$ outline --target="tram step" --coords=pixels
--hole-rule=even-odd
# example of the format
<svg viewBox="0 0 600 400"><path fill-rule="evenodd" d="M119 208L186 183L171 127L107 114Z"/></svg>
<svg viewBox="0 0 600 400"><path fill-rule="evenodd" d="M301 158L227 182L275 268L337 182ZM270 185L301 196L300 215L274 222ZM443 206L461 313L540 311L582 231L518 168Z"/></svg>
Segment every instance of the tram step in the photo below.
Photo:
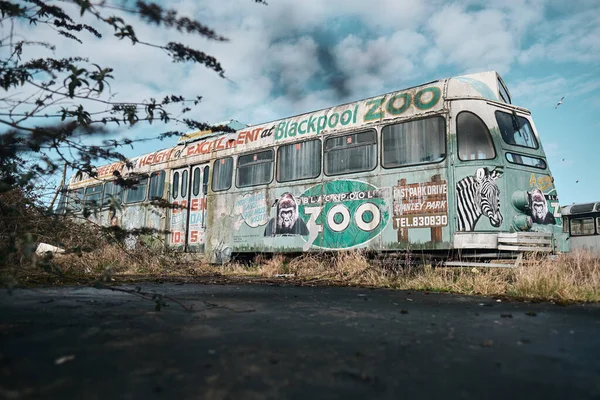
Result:
<svg viewBox="0 0 600 400"><path fill-rule="evenodd" d="M475 267L498 268L514 268L516 263L510 264L503 263L487 262L477 262L455 261L448 261L443 263L443 266L454 267Z"/></svg>
<svg viewBox="0 0 600 400"><path fill-rule="evenodd" d="M518 232L514 233L498 233L498 250L505 251L534 252L553 252L554 248L553 237L552 233L538 232Z"/></svg>

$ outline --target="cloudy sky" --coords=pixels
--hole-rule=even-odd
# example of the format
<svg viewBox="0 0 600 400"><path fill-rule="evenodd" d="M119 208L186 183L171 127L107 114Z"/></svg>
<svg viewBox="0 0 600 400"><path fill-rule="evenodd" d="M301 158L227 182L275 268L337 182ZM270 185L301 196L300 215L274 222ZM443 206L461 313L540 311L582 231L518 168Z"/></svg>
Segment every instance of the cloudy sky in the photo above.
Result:
<svg viewBox="0 0 600 400"><path fill-rule="evenodd" d="M153 97L161 98L166 94L175 93L190 97L203 96L203 101L190 116L212 124L232 117L243 123L256 124L392 91L438 79L476 71L495 70L500 73L512 94L514 103L531 110L554 177L562 204L600 200L600 179L593 165L600 147L600 2L596 0L467 0L460 1L380 0L375 3L362 0L269 0L266 7L250 0L176 0L163 3L201 21L230 40L226 42L217 42L158 29L139 23L135 25L139 37L148 42L161 43L176 39L202 50L218 58L225 70L226 80L205 68L172 63L160 50L139 46L133 47L113 39L96 40L88 36L85 46L59 39L64 49L86 57L101 65L114 67L116 79L111 88L116 101ZM161 125L145 126L121 133L132 138L155 135L166 129ZM140 144L125 154L133 156L171 145L169 141ZM555 105L564 96L563 104L556 110Z"/></svg>

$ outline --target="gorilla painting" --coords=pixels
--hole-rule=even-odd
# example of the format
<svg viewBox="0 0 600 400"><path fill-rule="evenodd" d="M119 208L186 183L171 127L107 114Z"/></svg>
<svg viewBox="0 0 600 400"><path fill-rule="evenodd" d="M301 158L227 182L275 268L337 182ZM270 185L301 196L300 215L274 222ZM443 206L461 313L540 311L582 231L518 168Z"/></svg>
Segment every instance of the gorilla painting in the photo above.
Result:
<svg viewBox="0 0 600 400"><path fill-rule="evenodd" d="M530 204L531 216L534 223L543 224L556 224L555 218L551 212L549 212L546 199L543 193L538 189L533 189L530 193Z"/></svg>
<svg viewBox="0 0 600 400"><path fill-rule="evenodd" d="M287 235L308 235L309 233L308 229L305 223L298 215L298 206L294 197L291 193L286 192L281 196L277 202L277 215L269 221L265 229L264 236Z"/></svg>

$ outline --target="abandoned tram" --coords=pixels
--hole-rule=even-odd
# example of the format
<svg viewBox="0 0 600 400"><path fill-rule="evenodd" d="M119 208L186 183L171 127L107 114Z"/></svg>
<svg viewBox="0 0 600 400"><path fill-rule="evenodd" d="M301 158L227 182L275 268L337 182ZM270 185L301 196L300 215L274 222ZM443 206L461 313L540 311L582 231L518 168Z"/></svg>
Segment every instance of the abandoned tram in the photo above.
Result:
<svg viewBox="0 0 600 400"><path fill-rule="evenodd" d="M97 177L73 176L59 207L76 213L93 203L102 206L88 218L102 225L117 225L125 229L148 227L165 233L159 235L164 246L188 252L202 252L213 262L226 262L233 254L267 252L301 252L363 248L376 251L409 250L433 254L478 252L492 257L524 251L568 251L568 230L563 230L559 202L542 144L529 111L512 104L510 93L499 75L492 71L435 81L412 88L254 126L247 126L232 120L227 123L236 133L193 132L181 138L176 146L132 159L133 169L120 162L97 168ZM124 189L113 182L113 171L139 176L138 185ZM179 207L161 208L149 204L154 199L163 199Z"/></svg>

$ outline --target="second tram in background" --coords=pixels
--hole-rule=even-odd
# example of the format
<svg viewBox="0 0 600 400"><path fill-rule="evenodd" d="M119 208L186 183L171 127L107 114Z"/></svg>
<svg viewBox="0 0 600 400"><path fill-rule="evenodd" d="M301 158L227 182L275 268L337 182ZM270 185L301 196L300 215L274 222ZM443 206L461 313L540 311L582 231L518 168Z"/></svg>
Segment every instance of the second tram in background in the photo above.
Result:
<svg viewBox="0 0 600 400"><path fill-rule="evenodd" d="M569 234L570 249L585 249L600 254L600 201L593 203L586 203L569 205L562 208L563 224L564 232Z"/></svg>

